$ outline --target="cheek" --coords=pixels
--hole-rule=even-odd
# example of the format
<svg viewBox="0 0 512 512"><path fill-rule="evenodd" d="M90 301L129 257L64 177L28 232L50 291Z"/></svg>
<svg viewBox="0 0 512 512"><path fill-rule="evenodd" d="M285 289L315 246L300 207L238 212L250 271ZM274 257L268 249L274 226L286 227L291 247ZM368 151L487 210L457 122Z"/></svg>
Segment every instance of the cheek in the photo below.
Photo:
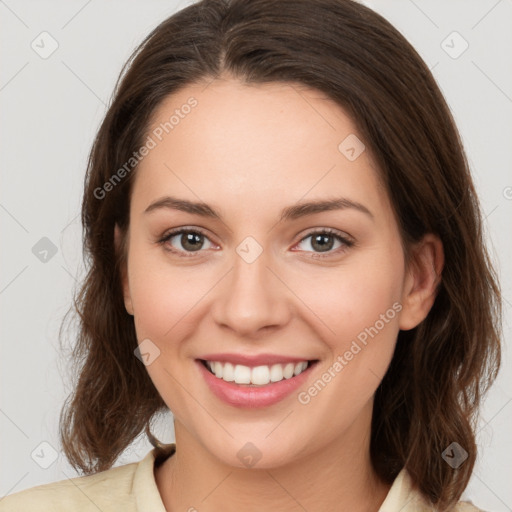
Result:
<svg viewBox="0 0 512 512"><path fill-rule="evenodd" d="M340 414L339 421L343 421L344 414L355 415L362 405L371 398L385 374L393 355L399 328L399 318L402 307L400 302L403 276L403 257L400 250L390 251L371 251L335 270L327 277L303 285L301 292L305 302L328 329L322 328L326 335L323 339L330 352L323 365L322 381L314 389L304 390L303 403L314 400L320 389L326 389L320 393L324 397L313 405L321 411L323 407L333 403L342 404L346 407Z"/></svg>
<svg viewBox="0 0 512 512"><path fill-rule="evenodd" d="M165 339L176 334L187 321L187 317L197 302L208 290L207 283L198 279L189 269L166 263L165 258L162 254L163 250L158 248L139 248L135 244L131 250L128 268L131 296L135 314L135 324L138 340L150 338L163 348Z"/></svg>
<svg viewBox="0 0 512 512"><path fill-rule="evenodd" d="M343 344L357 336L377 323L378 330L385 330L381 320L383 314L386 329L389 324L398 325L403 276L403 262L400 251L390 251L388 256L380 255L376 251L356 258L337 268L323 269L321 274L317 272L314 279L302 280L302 284L294 289L312 311L327 327L328 337L334 348L343 348Z"/></svg>
<svg viewBox="0 0 512 512"><path fill-rule="evenodd" d="M318 372L319 378L299 391L298 400L312 416L320 418L324 426L324 436L338 436L339 425L344 425L357 416L372 397L383 378L392 359L399 330L398 323L402 307L400 300L402 269L399 254L389 258L352 266L336 273L336 279L325 279L322 293L309 291L309 297L305 299L324 324L328 326L328 335L323 338L330 352Z"/></svg>

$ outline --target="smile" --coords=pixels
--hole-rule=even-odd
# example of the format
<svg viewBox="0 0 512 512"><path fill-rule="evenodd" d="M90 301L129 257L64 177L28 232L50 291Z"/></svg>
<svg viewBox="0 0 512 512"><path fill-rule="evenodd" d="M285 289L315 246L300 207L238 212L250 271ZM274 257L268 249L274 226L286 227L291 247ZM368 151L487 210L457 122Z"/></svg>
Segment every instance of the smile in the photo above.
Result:
<svg viewBox="0 0 512 512"><path fill-rule="evenodd" d="M267 385L271 382L279 382L285 379L289 379L300 374L307 369L310 362L306 361L295 363L263 365L252 367L239 364L235 365L229 362L209 361L203 361L206 367L218 378L228 382L233 382L237 384L242 384L256 386L263 386Z"/></svg>
<svg viewBox="0 0 512 512"><path fill-rule="evenodd" d="M226 404L240 408L257 408L270 406L279 402L290 395L306 382L319 361L317 360L277 363L266 365L250 366L210 360L196 359L196 364L209 392Z"/></svg>

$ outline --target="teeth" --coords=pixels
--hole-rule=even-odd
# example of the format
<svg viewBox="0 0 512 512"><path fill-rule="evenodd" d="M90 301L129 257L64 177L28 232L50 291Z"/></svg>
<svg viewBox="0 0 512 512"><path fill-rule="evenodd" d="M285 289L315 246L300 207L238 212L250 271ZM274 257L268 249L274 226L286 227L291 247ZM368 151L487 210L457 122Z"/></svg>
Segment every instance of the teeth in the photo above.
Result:
<svg viewBox="0 0 512 512"><path fill-rule="evenodd" d="M221 363L219 362L215 362L214 364L213 362L212 368L215 374L218 378L222 378L223 374L223 367Z"/></svg>
<svg viewBox="0 0 512 512"><path fill-rule="evenodd" d="M267 366L259 366L255 367L251 370L250 377L251 383L257 385L267 385L270 381L270 368Z"/></svg>
<svg viewBox="0 0 512 512"><path fill-rule="evenodd" d="M308 366L308 361L303 361L298 363L276 364L271 366L265 365L254 367L250 367L243 365L236 365L214 361L206 361L206 365L215 376L222 379L227 382L234 382L238 384L261 386L267 385L271 382L278 382L284 379L289 379L302 373Z"/></svg>
<svg viewBox="0 0 512 512"><path fill-rule="evenodd" d="M250 384L251 382L251 369L248 367L240 365L236 365L234 371L234 379L235 383L240 384Z"/></svg>

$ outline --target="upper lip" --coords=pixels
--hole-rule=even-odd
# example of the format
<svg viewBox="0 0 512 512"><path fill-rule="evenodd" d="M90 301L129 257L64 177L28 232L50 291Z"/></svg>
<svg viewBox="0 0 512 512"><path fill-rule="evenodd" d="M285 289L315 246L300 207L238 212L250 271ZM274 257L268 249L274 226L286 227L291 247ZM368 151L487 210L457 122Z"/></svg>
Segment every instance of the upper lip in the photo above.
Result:
<svg viewBox="0 0 512 512"><path fill-rule="evenodd" d="M305 361L309 361L313 360L303 357L295 357L273 354L261 354L253 355L229 353L218 353L216 354L206 354L197 359L200 359L209 361L228 362L234 365L240 364L241 365L252 367L263 365L294 363Z"/></svg>

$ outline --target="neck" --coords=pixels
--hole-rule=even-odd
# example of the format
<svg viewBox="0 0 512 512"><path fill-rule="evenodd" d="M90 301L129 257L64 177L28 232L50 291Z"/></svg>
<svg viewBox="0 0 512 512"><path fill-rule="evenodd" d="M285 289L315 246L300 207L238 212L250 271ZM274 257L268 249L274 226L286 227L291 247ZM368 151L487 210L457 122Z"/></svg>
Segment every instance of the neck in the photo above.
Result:
<svg viewBox="0 0 512 512"><path fill-rule="evenodd" d="M300 456L287 464L268 469L240 468L226 465L207 450L176 420L175 427L177 452L155 470L155 479L167 512L182 510L209 512L221 511L232 512L241 510L252 512L264 510L314 512L329 510L357 512L377 512L391 487L381 481L374 472L369 457L369 435L362 440L358 424L334 443L323 446L312 455Z"/></svg>

